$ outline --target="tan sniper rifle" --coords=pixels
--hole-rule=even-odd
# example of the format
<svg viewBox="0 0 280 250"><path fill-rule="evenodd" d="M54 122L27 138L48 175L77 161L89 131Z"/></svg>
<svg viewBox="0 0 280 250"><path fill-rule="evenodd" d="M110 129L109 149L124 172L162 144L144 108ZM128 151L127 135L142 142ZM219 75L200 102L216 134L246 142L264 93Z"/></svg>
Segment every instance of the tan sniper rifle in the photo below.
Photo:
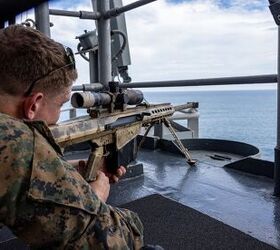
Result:
<svg viewBox="0 0 280 250"><path fill-rule="evenodd" d="M141 104L134 107L130 107L123 110L114 110L114 112L102 112L96 113L96 109L88 109L89 116L79 117L53 126L50 128L57 142L62 148L79 143L89 141L91 145L91 152L88 159L84 178L88 181L95 180L99 164L103 157L114 152L110 152L112 148L116 151L120 150L140 133L141 127L146 126L150 128L157 123L163 123L168 127L176 142L176 145L186 157L188 163L191 165L195 164L190 155L177 136L168 119L170 117L177 111L197 107L197 103L189 103L177 106L173 106L168 103L153 105ZM77 105L77 100L81 97L79 93L75 93L72 97L72 106L85 106L84 101L82 105ZM85 95L81 98L85 101ZM110 163L110 167L115 163ZM149 129L146 132L147 135Z"/></svg>

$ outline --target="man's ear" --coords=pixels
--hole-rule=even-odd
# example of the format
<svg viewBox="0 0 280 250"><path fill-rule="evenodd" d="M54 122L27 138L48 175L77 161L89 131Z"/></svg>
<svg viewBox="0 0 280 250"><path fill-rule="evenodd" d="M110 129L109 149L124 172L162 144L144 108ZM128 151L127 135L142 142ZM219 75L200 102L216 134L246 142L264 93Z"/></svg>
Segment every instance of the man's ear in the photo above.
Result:
<svg viewBox="0 0 280 250"><path fill-rule="evenodd" d="M34 119L40 110L43 104L44 94L40 92L33 94L30 96L26 97L23 104L25 118L29 120L34 120Z"/></svg>

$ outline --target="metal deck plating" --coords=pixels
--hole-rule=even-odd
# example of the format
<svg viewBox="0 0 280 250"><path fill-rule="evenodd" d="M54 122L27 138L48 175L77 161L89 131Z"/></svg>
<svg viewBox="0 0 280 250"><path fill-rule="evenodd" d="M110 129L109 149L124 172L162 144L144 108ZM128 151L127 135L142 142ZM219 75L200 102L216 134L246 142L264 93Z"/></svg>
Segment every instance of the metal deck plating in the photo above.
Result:
<svg viewBox="0 0 280 250"><path fill-rule="evenodd" d="M115 205L119 205L151 194L158 193L175 200L180 203L193 208L260 240L276 247L280 249L280 200L272 196L273 192L274 184L272 179L265 177L257 176L215 165L215 160L210 161L208 157L203 157L199 159L196 166L191 167L187 165L184 158L175 154L160 150L152 151L143 148L140 153L138 158L144 167L144 175L135 178L123 180L112 186L109 203Z"/></svg>

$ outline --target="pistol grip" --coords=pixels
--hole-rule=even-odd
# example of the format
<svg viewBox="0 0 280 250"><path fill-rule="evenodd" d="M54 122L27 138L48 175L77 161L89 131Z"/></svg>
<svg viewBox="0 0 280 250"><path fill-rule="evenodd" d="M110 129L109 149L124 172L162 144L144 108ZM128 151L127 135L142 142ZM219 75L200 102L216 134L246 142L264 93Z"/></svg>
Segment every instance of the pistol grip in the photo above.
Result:
<svg viewBox="0 0 280 250"><path fill-rule="evenodd" d="M101 161L104 154L104 152L103 147L97 147L95 150L90 153L89 158L87 162L87 164L85 178L86 181L89 182L95 181L97 176L97 171L99 170L100 164Z"/></svg>

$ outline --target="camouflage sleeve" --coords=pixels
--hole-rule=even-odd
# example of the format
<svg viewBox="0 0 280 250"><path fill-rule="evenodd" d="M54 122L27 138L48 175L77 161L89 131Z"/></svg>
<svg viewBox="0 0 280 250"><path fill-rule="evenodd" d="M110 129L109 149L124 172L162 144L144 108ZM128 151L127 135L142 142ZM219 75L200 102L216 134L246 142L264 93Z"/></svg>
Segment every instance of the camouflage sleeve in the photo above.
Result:
<svg viewBox="0 0 280 250"><path fill-rule="evenodd" d="M142 237L142 225L137 215L129 210L123 210L109 206L103 203L101 204L99 213L96 215L89 215L82 210L50 203L41 203L31 202L27 205L22 206L25 211L25 215L21 216L21 219L17 221L17 225L21 225L21 229L16 232L18 236L30 245L32 249L95 249L116 249L120 250L125 249L139 249L143 246ZM27 210L33 216L29 217L26 213Z"/></svg>
<svg viewBox="0 0 280 250"><path fill-rule="evenodd" d="M21 197L23 193L23 190L27 190L29 185L29 179L31 172L30 166L32 158L30 151L32 152L33 148L33 136L31 131L22 123L5 115L0 113L0 221L8 226L13 225L18 211L17 204L21 204Z"/></svg>
<svg viewBox="0 0 280 250"><path fill-rule="evenodd" d="M44 248L67 249L137 249L141 248L143 231L142 225L137 215L131 211L112 207L100 201L94 193L89 185L71 165L61 159L51 147L45 139L39 134L35 132L34 151L30 182L30 186L27 194L28 202L22 203L20 211L22 211L17 220L17 225L29 225L18 232L21 238L30 243L32 247Z"/></svg>

